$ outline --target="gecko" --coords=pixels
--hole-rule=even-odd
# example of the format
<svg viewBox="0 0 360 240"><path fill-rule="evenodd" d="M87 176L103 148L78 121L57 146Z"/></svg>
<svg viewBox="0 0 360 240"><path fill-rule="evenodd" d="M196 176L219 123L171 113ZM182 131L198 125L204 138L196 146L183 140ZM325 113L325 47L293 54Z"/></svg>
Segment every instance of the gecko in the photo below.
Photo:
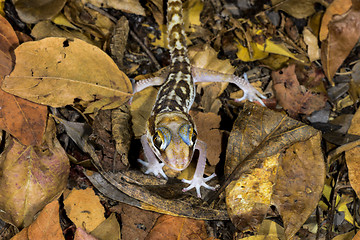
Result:
<svg viewBox="0 0 360 240"><path fill-rule="evenodd" d="M190 180L183 179L182 181L190 185L183 189L184 192L194 188L197 194L197 197L201 198L200 188L203 187L215 191L215 187L210 186L206 183L216 176L215 173L208 177L203 176L206 163L206 144L197 138L198 133L194 122L189 112L195 98L195 82L228 82L236 85L243 90L244 94L242 98L235 100L240 101L247 99L251 101L257 100L263 105L261 98L267 98L261 94L249 83L245 73L242 78L231 74L224 74L209 70L192 67L189 61L183 19L182 0L168 0L167 5L167 22L168 44L170 52L170 66L161 76L140 80L134 83L134 93L138 92L150 86L160 86L158 93L149 118L146 125L146 132L141 138L141 142L147 162L140 159L137 160L146 168L145 174L151 174L168 179L163 170L164 165L175 171L181 171L187 168L191 161L195 150L199 151L198 161L193 178Z"/></svg>

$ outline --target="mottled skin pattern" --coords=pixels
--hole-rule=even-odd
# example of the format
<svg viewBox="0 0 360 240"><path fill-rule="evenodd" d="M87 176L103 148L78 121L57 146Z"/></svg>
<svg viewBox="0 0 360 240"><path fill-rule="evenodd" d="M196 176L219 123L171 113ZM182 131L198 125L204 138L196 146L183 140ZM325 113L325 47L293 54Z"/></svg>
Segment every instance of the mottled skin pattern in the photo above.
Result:
<svg viewBox="0 0 360 240"><path fill-rule="evenodd" d="M183 24L182 9L182 0L168 0L167 11L167 19L168 39L171 58L171 63L165 77L156 77L143 80L136 82L134 86L134 93L150 86L161 85L149 119L147 123L146 134L141 137L141 140L147 161L137 160L147 168L146 175L151 173L157 176L162 176L166 179L168 178L162 169L165 164L170 168L176 171L184 170L188 166L192 159L195 149L199 149L199 154L198 163L192 180L182 180L190 185L182 190L185 191L195 188L198 197L201 197L200 186L213 190L216 189L205 183L216 176L214 174L206 178L203 177L206 161L206 144L198 139L195 125L191 117L188 113L194 101L195 95L195 86L194 82L229 82L234 84L243 89L244 95L240 100L246 99L259 101L263 104L259 97L264 98L261 94L250 85L246 77L240 77L232 75L222 74L207 70L191 67L187 52L185 33Z"/></svg>
<svg viewBox="0 0 360 240"><path fill-rule="evenodd" d="M161 86L158 92L156 101L153 107L148 123L148 140L157 156L168 166L174 170L180 171L186 168L189 164L191 160L196 142L196 133L195 126L191 117L188 113L193 103L195 96L195 85L191 73L191 69L190 62L187 55L187 50L186 41L182 17L182 2L179 0L169 0L167 9L168 33L168 39L171 58L171 63L169 72L165 81ZM154 146L153 140L156 130L161 127L168 128L171 132L171 141L164 151ZM178 135L178 129L185 124L188 124L194 136L186 136L190 139L192 138L191 144L187 145Z"/></svg>

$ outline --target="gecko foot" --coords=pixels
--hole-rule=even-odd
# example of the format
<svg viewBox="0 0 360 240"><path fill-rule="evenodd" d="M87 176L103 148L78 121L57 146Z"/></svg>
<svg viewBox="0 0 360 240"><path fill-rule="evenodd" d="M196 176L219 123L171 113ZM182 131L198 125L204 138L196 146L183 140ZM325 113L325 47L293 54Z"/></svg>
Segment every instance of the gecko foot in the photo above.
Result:
<svg viewBox="0 0 360 240"><path fill-rule="evenodd" d="M252 102L255 101L256 101L260 102L264 107L265 105L262 100L268 98L262 94L251 85L248 81L247 75L248 74L244 73L243 78L245 81L247 83L240 86L239 87L243 90L244 94L241 98L238 98L234 100L237 102L238 102L242 101L246 99Z"/></svg>
<svg viewBox="0 0 360 240"><path fill-rule="evenodd" d="M197 195L198 198L201 198L200 187L202 186L206 188L211 190L215 190L215 187L212 187L205 183L215 177L216 175L214 172L211 176L204 178L202 176L198 177L194 176L192 180L190 180L182 179L182 182L190 184L190 185L182 190L184 192L185 192L193 188L195 188Z"/></svg>
<svg viewBox="0 0 360 240"><path fill-rule="evenodd" d="M160 175L165 179L167 180L168 178L164 172L162 168L163 168L164 164L165 163L160 163L158 162L154 164L150 164L149 162L144 161L140 159L137 159L139 163L140 163L145 167L148 169L145 172L145 174L151 174L151 173L155 175L156 177L160 177Z"/></svg>

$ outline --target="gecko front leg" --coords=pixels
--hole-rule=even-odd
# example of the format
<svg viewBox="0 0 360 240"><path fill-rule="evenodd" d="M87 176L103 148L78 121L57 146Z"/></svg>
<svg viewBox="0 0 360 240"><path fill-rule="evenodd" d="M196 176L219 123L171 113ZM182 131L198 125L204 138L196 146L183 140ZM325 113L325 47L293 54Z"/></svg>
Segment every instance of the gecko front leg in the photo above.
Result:
<svg viewBox="0 0 360 240"><path fill-rule="evenodd" d="M161 175L163 177L167 180L168 179L162 168L163 168L164 164L165 163L159 163L159 162L156 156L149 145L146 135L144 135L141 137L141 141L143 148L145 157L147 161L147 162L140 159L138 159L139 164L140 163L148 169L145 172L145 174L151 174L151 173L158 177Z"/></svg>
<svg viewBox="0 0 360 240"><path fill-rule="evenodd" d="M199 156L197 166L192 180L187 180L185 179L181 180L185 183L190 184L189 186L183 189L184 192L192 189L194 187L197 193L197 197L201 198L201 194L200 190L201 186L211 190L215 190L215 187L212 187L205 183L207 182L216 176L215 172L210 176L205 178L203 177L206 163L206 145L203 141L197 140L196 144L195 149L199 150Z"/></svg>

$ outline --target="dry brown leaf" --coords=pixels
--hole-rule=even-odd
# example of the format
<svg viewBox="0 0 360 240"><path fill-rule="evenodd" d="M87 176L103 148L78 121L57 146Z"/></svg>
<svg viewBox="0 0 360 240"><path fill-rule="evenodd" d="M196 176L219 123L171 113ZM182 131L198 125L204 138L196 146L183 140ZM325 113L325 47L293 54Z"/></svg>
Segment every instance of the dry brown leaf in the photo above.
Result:
<svg viewBox="0 0 360 240"><path fill-rule="evenodd" d="M66 0L13 0L14 5L17 12L21 20L26 23L35 23L41 20L43 20L50 19L58 14L64 6L66 2Z"/></svg>
<svg viewBox="0 0 360 240"><path fill-rule="evenodd" d="M156 99L157 93L157 89L153 88L154 87L149 87L134 95L130 108L132 119L132 126L135 137L139 137L143 135L145 132L146 123L148 119L150 116L151 111Z"/></svg>
<svg viewBox="0 0 360 240"><path fill-rule="evenodd" d="M12 238L12 240L43 239L59 239L57 240L65 239L63 235L62 230L60 225L59 210L59 203L57 199L46 205L37 218L29 227L25 228L18 234Z"/></svg>
<svg viewBox="0 0 360 240"><path fill-rule="evenodd" d="M350 9L352 5L352 0L334 0L327 8L323 16L321 21L321 25L319 35L319 40L322 41L326 39L328 35L328 25L334 16L338 15L342 15Z"/></svg>
<svg viewBox="0 0 360 240"><path fill-rule="evenodd" d="M0 128L15 136L19 141L25 145L36 145L40 144L45 130L47 115L47 107L30 102L7 93L0 89ZM0 15L0 43L2 54L0 54L0 76L1 78L11 73L11 71L15 62L15 57L14 50L19 44L16 34L9 23Z"/></svg>
<svg viewBox="0 0 360 240"><path fill-rule="evenodd" d="M360 196L360 181L359 177L360 173L360 146L357 146L352 149L345 152L345 156L349 174L349 177L350 183L355 192L356 192L357 196ZM357 110L353 118L352 119L350 127L347 133L349 134L360 135L360 110Z"/></svg>
<svg viewBox="0 0 360 240"><path fill-rule="evenodd" d="M208 235L206 231L205 222L202 220L197 220L189 218L176 217L167 215L163 215L157 219L157 221L151 232L147 235L146 240L161 240L166 239L189 240L193 240L195 239L204 240L208 238Z"/></svg>
<svg viewBox="0 0 360 240"><path fill-rule="evenodd" d="M204 113L196 111L191 111L190 113L193 119L196 124L198 135L198 139L205 142L207 147L207 158L209 161L211 166L215 166L219 161L221 150L222 145L221 143L222 139L222 135L219 129L220 125L220 120L221 120L220 116L210 112L208 113Z"/></svg>
<svg viewBox="0 0 360 240"><path fill-rule="evenodd" d="M352 0L353 4L351 9L346 13L342 15L333 17L328 26L329 32L327 38L322 42L321 51L321 60L325 74L329 81L334 85L332 79L338 69L354 47L358 41L360 36L360 0Z"/></svg>
<svg viewBox="0 0 360 240"><path fill-rule="evenodd" d="M56 138L56 131L54 122L49 119L47 129L44 136L43 144L38 147L25 146L13 139L9 139L4 150L0 156L0 189L2 189L2 194L0 194L0 217L18 227L26 227L31 224L35 215L39 211L50 201L58 197L66 186L69 172L69 160L64 150Z"/></svg>
<svg viewBox="0 0 360 240"><path fill-rule="evenodd" d="M317 94L313 93L308 90L301 87L298 81L295 71L295 63L289 66L278 71L272 71L273 87L275 94L276 98L278 102L284 109L288 111L291 116L298 114L304 114L309 115L313 112L322 109L325 105L327 99L324 94Z"/></svg>
<svg viewBox="0 0 360 240"><path fill-rule="evenodd" d="M95 229L90 234L100 240L119 240L121 239L120 226L118 221L117 220L115 213L113 213L105 220Z"/></svg>
<svg viewBox="0 0 360 240"><path fill-rule="evenodd" d="M285 234L288 239L294 236L315 209L321 196L325 177L325 167L321 147L321 134L319 133L306 141L296 143L289 147L282 156L280 165L278 169L276 182L272 199L273 204L276 206L284 222Z"/></svg>
<svg viewBox="0 0 360 240"><path fill-rule="evenodd" d="M105 212L104 207L101 205L99 197L95 195L93 189L89 188L83 190L73 189L69 195L68 195L64 201L64 207L66 211L67 215L75 225L79 228L85 228L86 231L91 232L100 224L105 220L104 214Z"/></svg>
<svg viewBox="0 0 360 240"><path fill-rule="evenodd" d="M104 43L108 38L115 24L106 16L93 9L86 6L84 2L76 0L68 1L63 10L65 17L74 25L80 28L85 35L91 39L98 43L97 45L103 46Z"/></svg>
<svg viewBox="0 0 360 240"><path fill-rule="evenodd" d="M112 8L123 11L129 13L145 16L145 12L139 1L129 0L82 0L83 3L90 3L98 7L105 8Z"/></svg>
<svg viewBox="0 0 360 240"><path fill-rule="evenodd" d="M154 225L156 220L160 215L160 214L152 211L148 211L144 210L122 203L111 208L111 212L116 212L121 215L122 223L122 240L132 240L137 238L140 239L145 239L146 236L150 231ZM137 227L140 225L144 227L141 228Z"/></svg>
<svg viewBox="0 0 360 240"><path fill-rule="evenodd" d="M307 53L310 60L312 62L316 60L320 59L320 49L318 45L318 41L317 37L311 32L311 30L307 27L303 29L304 41L307 45Z"/></svg>
<svg viewBox="0 0 360 240"><path fill-rule="evenodd" d="M5 78L2 85L2 89L10 93L34 102L55 107L59 107L71 104L76 100L93 101L104 98L116 98L124 102L128 101L131 95L132 89L131 84L127 76L118 69L116 65L109 56L98 48L83 41L78 39L71 40L63 38L47 38L39 41L29 42L20 45L15 51L17 59L15 68L9 77Z"/></svg>
<svg viewBox="0 0 360 240"><path fill-rule="evenodd" d="M323 1L321 0L304 0L300 1L296 0L271 0L273 6L278 6L274 9L278 10L282 10L287 13L296 18L305 18L315 13L314 3L323 3Z"/></svg>
<svg viewBox="0 0 360 240"><path fill-rule="evenodd" d="M36 40L40 40L47 37L56 37L73 38L77 38L87 42L88 43L100 47L100 45L96 45L96 42L92 40L87 36L83 33L77 30L69 29L70 28L63 29L62 26L56 25L54 24L50 21L39 21L32 29L31 34Z"/></svg>
<svg viewBox="0 0 360 240"><path fill-rule="evenodd" d="M235 225L242 230L249 228L254 230L258 228L271 204L275 204L284 220L286 238L291 238L299 229L315 208L322 193L325 175L325 166L321 150L321 138L318 131L281 113L277 113L252 103L246 103L244 109L235 122L230 136L226 155L225 174L230 174L235 168L239 170L240 178L229 184L226 190L229 215ZM285 154L279 154L286 148Z"/></svg>

